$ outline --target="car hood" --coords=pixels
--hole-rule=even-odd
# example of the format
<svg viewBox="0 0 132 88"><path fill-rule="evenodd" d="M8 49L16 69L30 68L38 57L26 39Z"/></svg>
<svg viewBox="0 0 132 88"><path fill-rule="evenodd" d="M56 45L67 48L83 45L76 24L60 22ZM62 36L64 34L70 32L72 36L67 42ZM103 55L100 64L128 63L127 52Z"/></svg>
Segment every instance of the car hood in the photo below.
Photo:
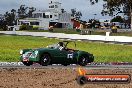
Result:
<svg viewBox="0 0 132 88"><path fill-rule="evenodd" d="M45 50L49 50L51 48L35 48L37 49L32 49L33 51L37 50L38 51Z"/></svg>

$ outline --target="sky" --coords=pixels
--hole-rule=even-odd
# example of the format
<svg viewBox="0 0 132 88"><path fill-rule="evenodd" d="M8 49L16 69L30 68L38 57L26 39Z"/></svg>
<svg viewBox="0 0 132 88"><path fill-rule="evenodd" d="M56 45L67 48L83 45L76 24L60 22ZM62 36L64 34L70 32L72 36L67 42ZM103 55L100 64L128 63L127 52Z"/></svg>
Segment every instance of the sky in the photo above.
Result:
<svg viewBox="0 0 132 88"><path fill-rule="evenodd" d="M108 19L112 18L108 16L103 16L102 17L101 12L103 8L103 0L99 0L101 1L99 3L94 5L90 5L90 1L89 3L90 0L55 0L60 2L62 3L62 7L68 12L72 11L71 10L71 9L76 8L77 11L81 11L83 16L82 15L82 20L88 21L86 20L90 19L94 19L92 18L99 19ZM16 9L16 11L19 7L19 6L23 4L30 7L30 6L33 7L37 8L37 10L43 10L48 8L48 3L52 0L0 0L0 14L4 14L6 11L10 11L12 9ZM98 15L93 15L93 14L97 14Z"/></svg>

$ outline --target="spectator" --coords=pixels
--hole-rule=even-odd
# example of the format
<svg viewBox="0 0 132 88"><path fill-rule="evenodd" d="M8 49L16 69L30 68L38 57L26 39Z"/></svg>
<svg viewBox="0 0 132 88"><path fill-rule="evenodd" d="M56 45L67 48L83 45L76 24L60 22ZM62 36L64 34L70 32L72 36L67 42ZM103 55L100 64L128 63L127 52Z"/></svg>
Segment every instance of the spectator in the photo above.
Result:
<svg viewBox="0 0 132 88"><path fill-rule="evenodd" d="M80 24L80 27L79 27L81 31L83 28L83 24Z"/></svg>
<svg viewBox="0 0 132 88"><path fill-rule="evenodd" d="M111 29L112 31L112 33L117 33L117 27L114 25L116 24L114 24Z"/></svg>
<svg viewBox="0 0 132 88"><path fill-rule="evenodd" d="M51 26L48 28L50 32L53 32L53 26Z"/></svg>

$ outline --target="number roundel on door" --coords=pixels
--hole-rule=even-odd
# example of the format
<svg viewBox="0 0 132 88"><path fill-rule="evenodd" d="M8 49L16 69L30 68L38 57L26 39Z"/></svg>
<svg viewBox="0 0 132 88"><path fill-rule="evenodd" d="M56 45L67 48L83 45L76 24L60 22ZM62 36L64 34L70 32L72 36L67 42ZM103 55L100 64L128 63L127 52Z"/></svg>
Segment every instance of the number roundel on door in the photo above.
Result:
<svg viewBox="0 0 132 88"><path fill-rule="evenodd" d="M67 58L71 58L72 59L73 58L73 54L69 54L68 53Z"/></svg>

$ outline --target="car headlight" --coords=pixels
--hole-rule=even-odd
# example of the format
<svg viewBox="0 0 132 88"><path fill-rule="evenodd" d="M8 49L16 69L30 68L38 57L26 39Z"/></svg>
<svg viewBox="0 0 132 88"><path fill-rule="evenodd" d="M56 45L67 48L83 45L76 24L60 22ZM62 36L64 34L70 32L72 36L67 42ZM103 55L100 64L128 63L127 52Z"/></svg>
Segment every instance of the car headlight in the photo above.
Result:
<svg viewBox="0 0 132 88"><path fill-rule="evenodd" d="M20 50L20 55L22 55L23 54L23 50Z"/></svg>
<svg viewBox="0 0 132 88"><path fill-rule="evenodd" d="M38 55L38 51L34 51L35 55Z"/></svg>

